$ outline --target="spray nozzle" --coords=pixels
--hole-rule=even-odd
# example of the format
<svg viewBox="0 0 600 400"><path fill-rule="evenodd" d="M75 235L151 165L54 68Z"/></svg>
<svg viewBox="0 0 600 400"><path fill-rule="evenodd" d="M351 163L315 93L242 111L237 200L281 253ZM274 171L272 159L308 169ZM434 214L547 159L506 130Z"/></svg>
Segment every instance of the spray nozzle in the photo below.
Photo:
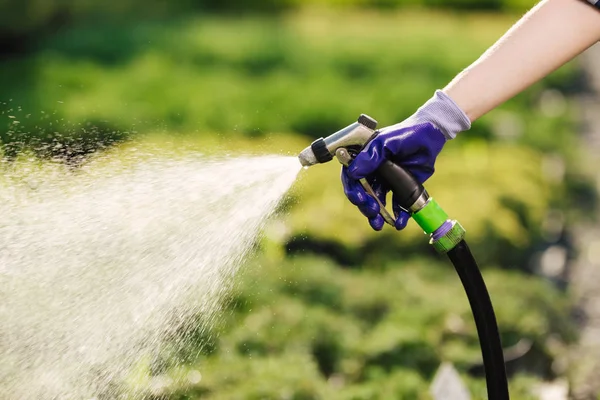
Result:
<svg viewBox="0 0 600 400"><path fill-rule="evenodd" d="M337 150L341 148L355 148L362 149L365 145L376 133L377 121L363 113L356 122L332 134L325 138L320 138L316 140L302 151L299 156L300 163L306 167L314 165L318 163L324 163L332 160L335 155Z"/></svg>
<svg viewBox="0 0 600 400"><path fill-rule="evenodd" d="M386 159L377 170L379 177L386 182L395 196L395 201L399 206L410 214L426 233L432 235L431 243L438 251L445 252L454 247L464 236L464 229L455 221L449 219L447 214L442 210L434 199L430 197L424 187L411 173L392 161ZM330 161L335 157L341 164L348 166L352 161L355 155L362 150L367 143L377 135L377 121L363 113L356 122L340 130L325 138L319 138L301 152L299 156L300 163L305 167ZM387 211L383 203L375 194L367 179L359 180L365 191L377 201L380 207L380 214L389 225L396 226L392 214Z"/></svg>

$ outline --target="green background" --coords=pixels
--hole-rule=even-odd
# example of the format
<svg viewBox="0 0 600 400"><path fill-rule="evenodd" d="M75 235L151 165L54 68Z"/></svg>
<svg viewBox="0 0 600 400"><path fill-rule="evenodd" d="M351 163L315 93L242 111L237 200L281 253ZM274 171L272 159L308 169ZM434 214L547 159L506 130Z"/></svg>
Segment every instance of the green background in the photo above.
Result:
<svg viewBox="0 0 600 400"><path fill-rule="evenodd" d="M199 150L212 155L241 150L247 154L296 154L316 137L326 135L354 121L360 113L371 114L384 126L403 120L493 43L531 3L523 0L328 0L198 1L148 2L125 0L119 2L2 0L0 4L0 42L4 44L0 62L1 141L6 169L21 154L67 163L77 169L97 152L142 145ZM414 222L403 234L388 230L376 234L345 199L338 181L339 167L333 163L303 172L227 297L219 323L208 328L200 318L183 334L189 339L176 348L166 347L159 357L132 367L132 385L149 399L428 399L428 386L441 362L453 361L476 398L485 398L477 337L466 298L450 264L433 252ZM596 202L580 160L573 96L584 89L578 64L573 62L477 122L470 131L447 145L427 186L447 212L462 223L489 284L506 347L525 341L531 344L530 352L508 364L514 399L530 399L536 382L570 374L559 362L576 336L570 315L572 304L563 279L539 276L536 260L551 244L569 247L568 232ZM184 377L191 370L200 370L203 378L195 384L176 379L160 393L146 393L145 384L158 376ZM566 223L558 228L548 222L557 216Z"/></svg>

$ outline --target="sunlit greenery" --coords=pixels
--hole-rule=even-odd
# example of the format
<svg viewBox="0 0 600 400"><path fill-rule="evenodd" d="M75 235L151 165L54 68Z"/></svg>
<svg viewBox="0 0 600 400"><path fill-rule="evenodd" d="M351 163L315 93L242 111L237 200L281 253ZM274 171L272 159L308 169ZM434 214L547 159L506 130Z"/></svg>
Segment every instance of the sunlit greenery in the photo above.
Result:
<svg viewBox="0 0 600 400"><path fill-rule="evenodd" d="M455 16L414 12L383 14L373 12L307 11L278 17L232 17L192 18L167 22L146 22L133 25L86 25L61 32L44 41L41 50L5 63L0 78L3 99L8 110L3 119L11 128L1 136L5 144L37 138L44 144L61 137L102 137L118 139L145 131L188 132L204 136L216 132L229 136L248 135L254 137L274 132L298 132L313 138L328 134L364 112L370 113L383 124L391 124L404 118L472 61L509 26L514 18L485 15ZM481 121L469 132L470 137L506 136L549 150L567 151L571 131L568 118L569 108L561 108L549 117L539 105L547 87L571 87L575 79L572 68L565 68L545 83L507 105L505 110ZM434 26L427 22L432 18L436 21Z"/></svg>
<svg viewBox="0 0 600 400"><path fill-rule="evenodd" d="M124 141L111 157L148 146L210 154L296 154L314 138L334 132L367 112L385 125L401 121L491 44L516 18L510 15L453 13L415 10L391 11L307 8L273 14L194 14L176 18L174 9L164 13L170 17L136 22L77 19L72 25L37 40L30 50L0 61L1 138L7 169L19 164L18 152L65 159L76 169L90 154ZM485 396L477 337L466 298L450 264L432 252L415 223L400 234L390 229L376 234L343 196L338 179L340 166L333 163L300 172L299 179L259 243L257 254L243 267L216 326L193 333L177 355L167 350L160 369L144 358L132 370L132 386L155 399L429 399L428 386L441 362L453 361L477 399ZM551 367L574 336L569 320L569 297L545 279L531 274L534 255L552 243L544 224L551 211L562 213L589 187L578 177L574 115L568 95L579 88L577 65L572 63L483 119L444 150L428 188L448 212L467 228L469 241L482 265L495 303L505 345L512 346L523 340L531 341L531 352L510 366L513 398L529 400L534 384L557 374ZM479 2L454 0L452 5L480 8L523 8L521 0ZM264 1L264 8L281 10L301 3L297 1ZM156 393L147 390L152 380L166 376L174 378ZM378 1L380 5L441 3L434 1ZM348 3L365 6L363 1L314 1L318 3ZM564 183L561 166L572 179ZM564 195L567 188L574 190L570 200ZM81 2L81 15L86 15L86 2ZM239 2L224 2L227 9ZM126 0L123 10L135 3ZM178 2L187 10L190 2Z"/></svg>

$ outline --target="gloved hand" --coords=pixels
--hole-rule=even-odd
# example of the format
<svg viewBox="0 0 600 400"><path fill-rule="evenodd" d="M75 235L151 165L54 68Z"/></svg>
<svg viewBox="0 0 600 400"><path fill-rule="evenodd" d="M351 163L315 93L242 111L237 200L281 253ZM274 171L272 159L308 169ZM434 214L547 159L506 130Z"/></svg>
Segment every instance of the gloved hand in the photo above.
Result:
<svg viewBox="0 0 600 400"><path fill-rule="evenodd" d="M366 177L377 196L385 206L389 188L375 172L385 160L390 160L412 173L419 182L424 183L434 172L434 165L437 157L447 140L453 139L457 133L470 129L471 123L469 118L450 97L440 91L436 91L435 95L413 115L401 123L385 128L362 150L348 167L343 167L341 177L346 197L367 217L372 228L379 231L383 228L384 220L380 213L380 208L375 199L368 195L358 180ZM406 211L402 210L392 196L392 206L395 216L395 228L400 230L405 228L410 217Z"/></svg>

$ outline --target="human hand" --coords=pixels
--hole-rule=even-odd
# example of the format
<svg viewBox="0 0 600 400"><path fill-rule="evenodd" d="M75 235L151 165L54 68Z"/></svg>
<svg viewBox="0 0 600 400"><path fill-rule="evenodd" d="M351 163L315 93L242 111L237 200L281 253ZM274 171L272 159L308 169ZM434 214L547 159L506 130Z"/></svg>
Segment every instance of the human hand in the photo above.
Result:
<svg viewBox="0 0 600 400"><path fill-rule="evenodd" d="M367 217L372 228L379 231L383 228L384 220L380 213L379 203L365 191L359 180L365 177L381 202L385 206L387 194L390 190L389 186L376 172L383 162L389 160L401 166L409 172L422 184L435 172L435 162L446 141L455 137L457 133L470 128L470 120L447 95L438 91L435 96L408 119L398 124L382 129L377 136L369 142L348 167L343 167L341 177L346 197ZM395 217L395 228L399 230L404 229L410 217L409 213L401 208L393 195L392 206Z"/></svg>

